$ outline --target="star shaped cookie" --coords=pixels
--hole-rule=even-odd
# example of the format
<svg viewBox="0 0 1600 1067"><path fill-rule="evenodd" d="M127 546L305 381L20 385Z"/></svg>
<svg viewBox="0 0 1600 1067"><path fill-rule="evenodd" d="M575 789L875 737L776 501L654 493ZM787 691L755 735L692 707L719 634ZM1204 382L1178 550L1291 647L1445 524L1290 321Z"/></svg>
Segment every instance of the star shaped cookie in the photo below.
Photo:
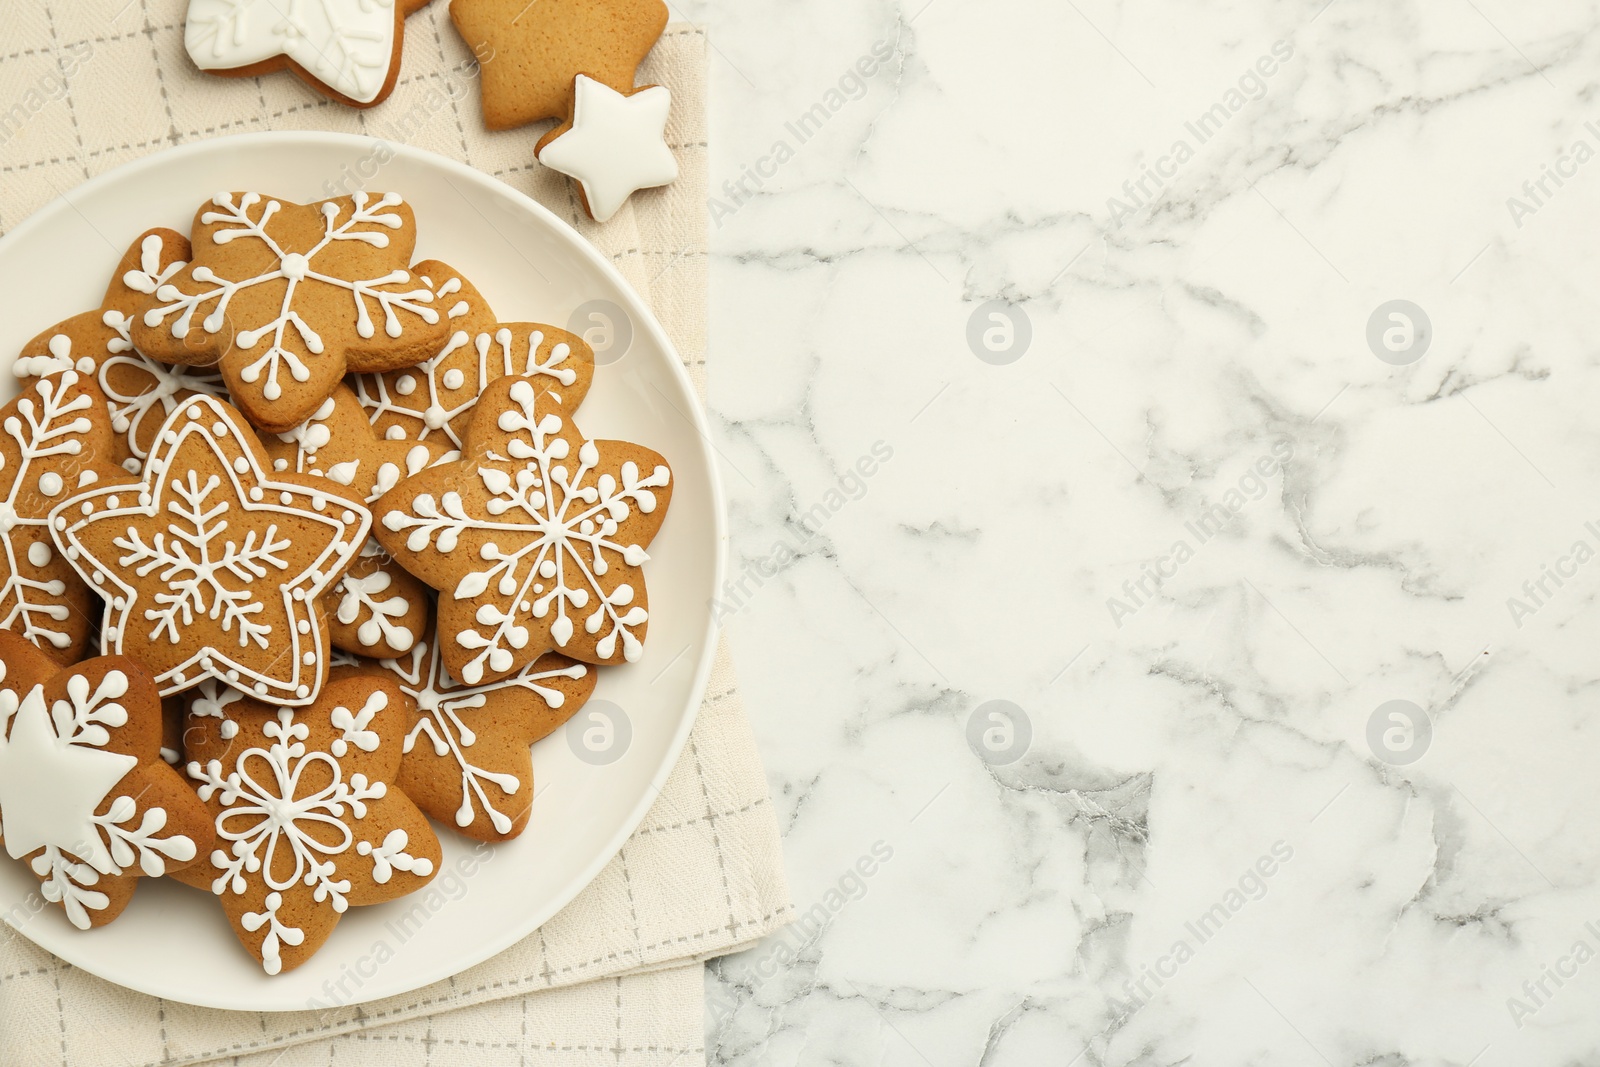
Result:
<svg viewBox="0 0 1600 1067"><path fill-rule="evenodd" d="M545 119L565 119L570 111L574 77L583 72L619 91L632 90L636 69L659 38L667 23L668 7L660 0L536 0L451 0L450 15L462 37L480 59L485 123L492 130L508 129Z"/></svg>
<svg viewBox="0 0 1600 1067"><path fill-rule="evenodd" d="M100 638L105 651L135 656L153 670L164 696L214 677L251 694L292 706L313 702L327 672L328 636L318 597L338 581L366 539L371 512L327 479L271 474L268 454L238 412L212 397L196 396L176 412L163 426L140 480L105 484L63 499L48 517L57 544L72 566L108 604Z"/></svg>
<svg viewBox="0 0 1600 1067"><path fill-rule="evenodd" d="M161 759L163 711L153 678L138 662L124 657L98 657L64 669L18 635L0 632L0 834L9 857L25 861L41 881L43 898L62 907L72 925L84 930L112 922L126 907L141 876L157 877L189 865L212 846L215 837L204 808L176 771Z"/></svg>
<svg viewBox="0 0 1600 1067"><path fill-rule="evenodd" d="M624 442L587 440L558 397L527 378L501 377L487 387L471 423L462 460L433 467L404 480L374 503L375 535L401 565L439 591L438 626L443 663L453 676L470 685L505 679L550 650L595 665L639 660L649 615L643 571L647 547L663 523L671 495L671 473L663 457L648 448Z"/></svg>
<svg viewBox="0 0 1600 1067"><path fill-rule="evenodd" d="M670 92L662 86L649 86L622 93L582 73L575 79L575 96L571 120L547 133L536 145L536 156L541 164L577 180L586 210L598 222L608 222L635 191L671 184L678 176L677 160L663 138L670 107Z"/></svg>
<svg viewBox="0 0 1600 1067"><path fill-rule="evenodd" d="M532 744L556 730L583 706L595 689L597 670L555 653L545 654L506 680L478 685L461 684L446 671L435 633L403 655L380 663L414 704L414 715L405 738L401 780L407 792L432 818L454 825L464 836L485 841L504 841L518 836L527 826L533 793Z"/></svg>
<svg viewBox="0 0 1600 1067"><path fill-rule="evenodd" d="M198 211L192 233L193 261L145 299L131 336L136 348L161 361L219 367L234 403L262 430L287 431L310 416L349 370L380 371L413 364L437 352L449 330L445 317L435 306L435 293L408 269L417 234L414 213L397 193L356 193L306 206L250 192L220 193Z"/></svg>
<svg viewBox="0 0 1600 1067"><path fill-rule="evenodd" d="M176 877L217 896L238 939L273 975L293 969L320 949L349 907L379 904L425 887L438 870L442 847L424 815L398 785L404 735L410 714L409 701L394 682L371 670L342 673L330 679L313 705L293 711L249 699L236 700L226 710L234 729L226 736L192 711L185 732L186 772L213 819L219 846Z"/></svg>

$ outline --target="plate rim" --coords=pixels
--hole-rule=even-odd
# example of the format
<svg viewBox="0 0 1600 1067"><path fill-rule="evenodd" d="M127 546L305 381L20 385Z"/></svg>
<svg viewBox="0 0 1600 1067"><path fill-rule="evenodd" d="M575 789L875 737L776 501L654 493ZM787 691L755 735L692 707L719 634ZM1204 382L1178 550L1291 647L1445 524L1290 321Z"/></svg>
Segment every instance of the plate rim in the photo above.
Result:
<svg viewBox="0 0 1600 1067"><path fill-rule="evenodd" d="M433 151L372 136L323 130L265 130L215 136L169 147L118 165L63 191L0 236L0 259L7 257L12 247L68 211L93 227L72 197L137 177L141 172L229 146L268 144L334 146L368 151L379 147L473 184L478 190L505 196L570 246L635 305L629 308L667 359L671 374L692 402L689 422L699 438L697 445L706 473L712 516L712 591L722 589L728 561L728 522L721 473L714 456L707 412L674 344L649 303L600 250L559 216L524 192L479 169ZM691 684L689 702L663 756L619 830L573 878L525 923L509 924L508 933L486 939L485 946L453 959L446 973L425 972L427 976L400 989L356 995L339 1005L342 1009L408 994L439 981L445 981L500 954L537 931L587 888L634 834L675 770L703 704L717 655L719 631L716 614L708 605L703 633L705 647ZM72 939L86 950L64 953L38 943L24 926L11 928L39 948L99 978L135 992L198 1007L277 1014L313 1010L306 1005L284 1006L249 1004L238 998L204 996L202 991L132 987L97 970L92 938ZM0 361L9 364L15 357L0 354Z"/></svg>

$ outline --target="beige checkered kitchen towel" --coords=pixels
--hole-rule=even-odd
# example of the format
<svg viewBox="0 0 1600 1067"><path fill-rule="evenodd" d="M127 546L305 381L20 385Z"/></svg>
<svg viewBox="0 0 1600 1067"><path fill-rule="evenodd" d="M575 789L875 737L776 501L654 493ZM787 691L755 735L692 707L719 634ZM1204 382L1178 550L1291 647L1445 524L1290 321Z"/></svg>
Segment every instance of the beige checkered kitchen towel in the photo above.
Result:
<svg viewBox="0 0 1600 1067"><path fill-rule="evenodd" d="M727 656L721 651L689 745L659 801L619 855L573 903L527 941L454 979L392 1000L332 1012L260 1015L197 1009L132 993L86 975L0 927L0 1066L233 1062L258 1067L306 1064L463 1065L600 1063L686 1066L704 1062L702 960L743 947L788 920L790 905L767 787ZM668 85L675 99L668 138L679 157L683 177L672 187L640 194L604 228L586 219L567 180L535 164L532 151L541 128L494 134L485 131L467 48L451 27L443 0L410 17L400 84L388 102L363 113L328 104L286 73L239 81L203 77L190 66L181 44L184 0L12 0L0 23L0 230L91 176L176 143L236 132L297 127L349 131L426 148L467 162L534 196L571 222L609 256L656 310L703 393L706 289L704 36L693 28L672 26L643 69L641 78Z"/></svg>

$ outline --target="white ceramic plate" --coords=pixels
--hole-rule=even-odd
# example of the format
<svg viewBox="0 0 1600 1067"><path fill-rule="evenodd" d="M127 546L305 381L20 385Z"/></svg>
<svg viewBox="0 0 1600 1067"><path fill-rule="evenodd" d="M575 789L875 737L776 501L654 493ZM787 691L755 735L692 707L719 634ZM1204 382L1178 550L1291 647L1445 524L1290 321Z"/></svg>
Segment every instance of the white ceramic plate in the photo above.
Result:
<svg viewBox="0 0 1600 1067"><path fill-rule="evenodd" d="M648 810L686 740L710 671L715 642L710 603L720 580L725 542L720 492L703 415L671 344L642 300L594 248L539 204L480 172L433 154L399 147L364 187L399 192L415 207L420 231L417 258L441 258L472 278L501 318L566 325L575 309L594 299L610 300L632 319L633 341L623 357L600 368L578 419L587 436L638 440L667 456L676 480L671 510L646 567L652 616L642 661L602 671L595 697L624 709L633 735L624 755L605 767L579 760L562 730L534 747L536 794L529 828L517 841L496 847L472 878L445 877L478 846L444 830L445 860L435 885L452 896L417 929L390 927L418 898L348 911L324 949L294 972L269 979L232 935L215 898L164 879L143 881L126 913L103 930L77 932L54 906L20 922L22 934L89 973L148 994L197 1005L240 1010L295 1010L326 1005L342 982L339 1003L361 1003L414 990L486 960L535 930L576 896L617 852ZM27 339L67 316L96 307L120 254L141 231L159 224L187 232L198 204L219 190L254 189L306 203L352 190L324 184L372 171L377 141L325 133L262 133L205 141L162 152L96 178L52 203L0 240L0 361L6 368ZM0 915L25 917L39 885L22 864L0 855ZM0 372L3 396L16 394L12 375Z"/></svg>

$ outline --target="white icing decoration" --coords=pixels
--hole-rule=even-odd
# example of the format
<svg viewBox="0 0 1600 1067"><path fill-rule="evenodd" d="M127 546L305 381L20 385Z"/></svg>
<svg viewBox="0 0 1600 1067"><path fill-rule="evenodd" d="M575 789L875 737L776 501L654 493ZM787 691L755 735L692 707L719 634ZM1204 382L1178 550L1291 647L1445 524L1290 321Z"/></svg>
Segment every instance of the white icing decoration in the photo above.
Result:
<svg viewBox="0 0 1600 1067"><path fill-rule="evenodd" d="M164 808L148 807L136 827L127 826L139 809L135 797L114 796L104 815L96 814L118 783L139 764L136 756L104 751L113 730L126 725L129 712L119 701L129 690L127 675L112 669L94 687L81 672L68 677L66 698L48 702L43 685L36 685L21 699L14 690L0 690L0 827L7 853L18 860L41 848L45 850L31 865L44 880L42 892L46 900L62 903L72 924L87 930L92 923L88 911L105 910L110 898L92 888L102 875L119 875L136 863L147 876L163 875L167 857L184 863L195 857L196 844L184 835L158 836L168 820Z"/></svg>
<svg viewBox="0 0 1600 1067"><path fill-rule="evenodd" d="M357 773L345 779L342 766L327 752L308 749L305 743L311 729L286 708L261 727L270 744L229 754L230 767L214 759L204 765L192 760L185 770L199 783L198 794L204 802L217 797L223 808L215 820L218 837L229 846L215 850L209 860L218 873L211 886L214 895L244 894L248 888L247 875L258 876L270 891L280 892L302 883L314 889L313 898L342 914L348 907L349 879L339 877L335 858L351 850L355 836L344 818L347 812L359 821L368 815L367 801L385 797L388 786ZM274 872L282 866L271 861L286 849L294 860L293 872L285 879ZM319 783L313 791L300 795L302 780Z"/></svg>
<svg viewBox="0 0 1600 1067"><path fill-rule="evenodd" d="M313 619L316 599L362 547L370 525L370 513L360 504L294 484L271 481L242 442L250 436L238 428L220 435L209 429L215 422L233 423L236 416L212 397L199 396L169 419L146 466L142 488L135 503L115 495L126 486L96 488L59 503L50 514L60 542L84 579L109 587L101 591L110 601L103 636L107 653L121 653L131 626L147 623L150 639L165 638L184 660L157 672L162 695L172 695L206 675L220 679L243 676L247 688L286 704L309 704L316 694L304 684L317 673L304 671L303 652L321 649L325 633L314 626L303 632L297 623ZM219 619L245 650L278 644L287 651L261 670L237 661L217 646L179 647L196 616ZM296 529L297 540L321 533L327 538L309 567L290 574L280 553L290 544L273 521L262 535L228 520L234 510L280 514ZM211 475L202 483L195 469L172 470L172 459L192 436L220 461L221 475ZM104 522L115 524L117 556L97 559L80 536L87 526ZM166 587L148 600L127 579L156 574ZM278 628L266 606L274 596L281 597L288 632ZM148 518L166 521L147 541L140 528ZM353 510L357 523L341 521L345 510ZM238 456L246 459L243 472L233 466ZM265 486L271 497L256 495ZM265 672L286 671L284 678Z"/></svg>
<svg viewBox="0 0 1600 1067"><path fill-rule="evenodd" d="M154 412L156 418L164 420L183 402L185 392L226 398L226 387L221 373L208 368L167 364L154 360L135 349L131 341L132 318L113 309L104 312L103 323L119 333L107 345L110 356L100 362L97 379L108 401L114 431L125 436L134 457L124 464L131 473L138 473L147 453L140 440L143 421ZM140 374L152 379L153 385L137 393L126 393L113 382L113 372L124 367L132 367ZM150 283L152 292L186 265L179 260L155 276L142 272L138 275ZM159 236L151 235L146 241L147 254L150 241L160 242ZM154 266L147 262L146 272ZM125 281L135 275L130 271Z"/></svg>
<svg viewBox="0 0 1600 1067"><path fill-rule="evenodd" d="M507 443L510 460L490 454L489 460L525 461L514 475L501 467L481 466L476 471L489 496L486 518L467 514L459 493L446 493L440 501L422 493L411 500L412 514L395 508L383 515L383 525L391 532L409 531L406 547L417 553L430 547L448 556L467 529L504 532L515 547L505 551L494 541L483 545L484 569L468 571L453 591L440 593L460 600L476 598L494 583L500 596L510 598L510 611L485 602L475 612L479 628L466 628L454 636L461 648L481 650L462 670L464 682L480 682L486 662L491 671L507 671L515 661L513 650L526 647L531 635L518 620L523 613L542 620L555 611L549 630L558 647L566 647L575 629L567 608L585 609L594 594L594 610L583 619L585 631L593 635L609 624L610 630L596 642L596 654L609 660L620 636L626 661L637 661L643 647L631 630L647 621L646 609L632 605L634 589L624 582L607 595L597 578L609 568L602 550L620 557L630 567L649 559L643 547L611 540L634 507L647 514L657 506L653 490L669 484L670 470L663 465L644 476L632 461L622 465L620 483L609 474L594 475L601 458L595 442L585 441L578 450L576 471L568 468L569 444L560 434L565 420L554 412L536 415L537 391L528 380L520 380L508 391L512 405L499 414L498 427L512 436ZM510 522L496 518L509 512L522 521ZM549 487L562 489L559 507Z"/></svg>
<svg viewBox="0 0 1600 1067"><path fill-rule="evenodd" d="M374 717L388 706L388 694L381 689L370 694L360 711L352 713L347 707L335 706L330 713L332 725L342 731L342 735L329 746L333 756L343 758L352 745L364 752L375 752L380 744L380 734L368 729Z"/></svg>
<svg viewBox="0 0 1600 1067"><path fill-rule="evenodd" d="M423 424L414 434L416 440L426 439L431 432L442 430L457 450L464 445L451 422L475 406L481 389L495 377L512 374L531 378L545 376L569 387L577 380L578 372L568 362L573 353L566 343L557 343L542 358L539 352L546 335L539 329L528 330L523 347L509 328L500 327L492 333L484 331L471 338L465 331L456 331L439 353L411 369L396 384L393 392L402 398L413 395L416 387L404 388L404 383L420 373L427 386L426 396L413 403L405 403L392 394L385 377L378 374L353 375L356 393L372 424L391 411ZM476 355L474 381L457 367L444 367L449 357L470 346ZM469 394L447 408L440 391L454 392L471 385ZM390 426L385 435L390 439L404 439L407 435L400 426Z"/></svg>
<svg viewBox="0 0 1600 1067"><path fill-rule="evenodd" d="M239 723L228 716L227 707L245 698L243 693L216 678L206 678L196 688L197 697L189 704L189 713L200 718L215 718L220 720L219 735L223 740L230 740L239 734Z"/></svg>
<svg viewBox="0 0 1600 1067"><path fill-rule="evenodd" d="M268 925L268 932L260 948L264 971L270 975L276 975L282 971L281 948L283 944L298 946L304 942L304 932L299 928L287 926L278 919L278 912L282 905L282 896L280 892L271 892L264 899L265 910L261 912L245 912L240 919L240 926L248 932L256 932L264 925Z"/></svg>
<svg viewBox="0 0 1600 1067"><path fill-rule="evenodd" d="M29 561L33 566L42 568L48 565L53 557L52 551L49 545L42 541L31 544L27 553Z"/></svg>
<svg viewBox="0 0 1600 1067"><path fill-rule="evenodd" d="M43 642L56 649L66 649L71 643L70 635L53 627L71 617L71 607L57 600L67 589L60 579L40 580L23 575L20 564L33 559L22 547L36 542L50 523L47 517L26 517L17 512L18 495L30 482L52 497L63 490L62 475L50 469L36 476L33 465L56 456L80 456L92 422L82 414L92 409L94 399L80 387L77 371L67 371L56 377L39 379L17 403L16 414L5 418L2 430L16 442L20 457L4 499L0 501L0 545L5 553L6 578L0 585L0 606L6 607L0 627L17 630L36 644Z"/></svg>
<svg viewBox="0 0 1600 1067"><path fill-rule="evenodd" d="M425 857L414 857L404 851L409 843L408 833L403 829L396 828L386 835L381 845L374 847L370 842L362 841L357 846L358 853L364 856L370 856L373 862L373 880L379 884L388 884L395 870L414 873L421 877L427 877L433 873L433 862Z"/></svg>
<svg viewBox="0 0 1600 1067"><path fill-rule="evenodd" d="M627 96L581 73L576 78L572 128L550 141L538 155L539 162L580 182L591 214L598 222L608 221L634 191L671 184L678 176L677 161L663 139L670 106L670 92L663 86L654 86Z"/></svg>
<svg viewBox="0 0 1600 1067"><path fill-rule="evenodd" d="M426 735L436 755L453 757L460 769L462 803L455 816L458 826L469 826L475 818L475 806L480 804L498 833L510 833L514 820L493 804L494 793L484 787L487 782L507 797L516 793L521 783L516 776L488 771L474 765L468 757L477 737L462 714L485 706L486 695L506 689L523 689L552 709L560 709L566 698L560 690L538 683L557 678L582 679L589 669L580 663L554 670L537 670L537 661L504 681L477 686L462 686L444 668L436 636L416 643L406 657L379 661L395 675L402 691L415 702L420 717L405 739L402 751L411 753L421 735Z"/></svg>
<svg viewBox="0 0 1600 1067"><path fill-rule="evenodd" d="M405 284L412 280L409 271L397 268L382 277L350 281L316 271L315 260L329 246L341 241L360 241L377 248L387 248L390 239L383 229L399 229L404 223L401 215L384 211L403 202L399 194L387 193L375 200L362 190L352 194L353 209L349 219L335 225L342 206L332 200L321 204L325 232L317 244L303 253L284 250L267 231L268 222L282 208L279 202L268 198L257 219L249 211L264 200L258 192L243 193L236 205L232 193L218 193L211 203L220 210L201 214L202 225L222 225L211 232L210 241L221 246L242 238L260 243L276 261L276 268L241 280L223 279L209 267L199 266L191 274L196 283L217 286L188 295L170 283L160 286L155 296L164 303L145 312L143 322L153 328L176 313L171 326L172 337L186 338L199 305L215 299L216 305L200 324L207 333L216 334L224 327L228 305L238 291L272 281L287 280L277 315L266 323L236 333L235 347L249 353L269 334L272 342L264 354L239 370L240 379L252 384L267 376L261 393L269 402L283 395L278 372L285 368L294 381L307 382L311 372L299 355L283 346L290 327L311 355L324 354L323 337L296 311L295 294L306 281L313 281L350 291L354 303L357 333L365 339L377 335L367 301L376 301L384 316L384 331L389 338L401 337L404 328L396 310L404 310L430 324L439 322L439 312L425 305L435 300L432 290L425 287L404 291L383 290L377 286Z"/></svg>
<svg viewBox="0 0 1600 1067"><path fill-rule="evenodd" d="M279 55L288 57L339 94L364 104L375 100L388 79L394 56L396 25L394 0L190 0L184 45L197 66L204 71L252 66Z"/></svg>
<svg viewBox="0 0 1600 1067"><path fill-rule="evenodd" d="M398 595L379 600L378 596L392 585L392 576L382 569L363 577L345 576L338 588L342 593L336 616L341 624L350 625L365 615L365 619L357 629L357 638L363 646L370 648L382 643L396 649L409 647L415 642L415 636L410 628L395 623L391 620L404 617L410 610L410 602L404 597Z"/></svg>
<svg viewBox="0 0 1600 1067"><path fill-rule="evenodd" d="M18 357L13 364L13 372L17 378L44 377L72 369L85 374L94 372L95 360L88 355L74 360L71 351L71 338L63 333L51 337L47 343L47 354Z"/></svg>

